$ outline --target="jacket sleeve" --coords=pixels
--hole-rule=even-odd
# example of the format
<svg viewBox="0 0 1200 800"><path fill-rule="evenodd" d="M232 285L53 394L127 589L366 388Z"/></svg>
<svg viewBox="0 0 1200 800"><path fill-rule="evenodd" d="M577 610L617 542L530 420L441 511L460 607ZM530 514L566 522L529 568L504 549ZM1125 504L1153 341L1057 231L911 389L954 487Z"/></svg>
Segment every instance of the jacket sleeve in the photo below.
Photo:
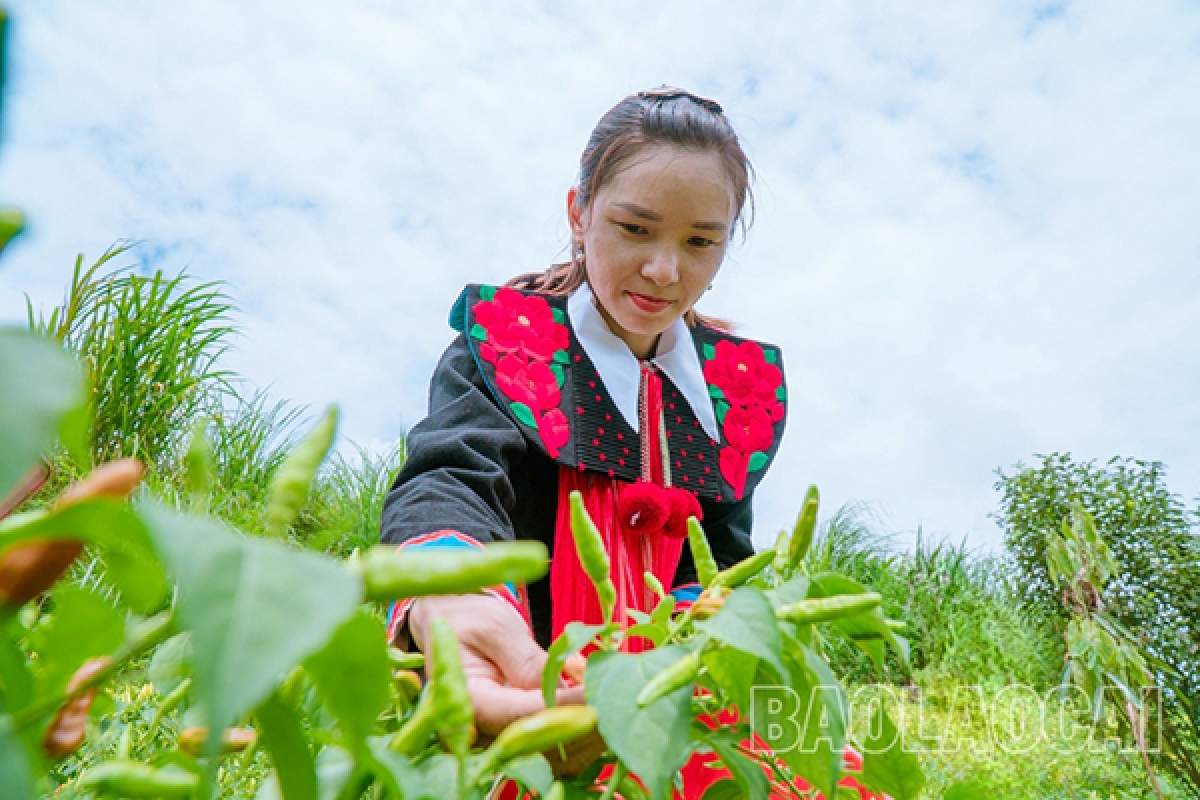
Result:
<svg viewBox="0 0 1200 800"><path fill-rule="evenodd" d="M722 571L755 553L751 536L752 524L752 493L740 501L732 503L703 503L704 519L702 525L717 565ZM676 573L674 587L694 586L697 580L696 572L690 548L685 544ZM691 595L698 594L698 589L675 593L679 599L695 599Z"/></svg>
<svg viewBox="0 0 1200 800"><path fill-rule="evenodd" d="M527 441L510 417L497 405L484 382L464 336L460 335L446 350L436 368L431 381L428 416L409 431L406 440L407 459L386 498L382 515L381 542L400 545L425 536L450 529L481 543L515 539L510 513L516 500L510 476L513 466L526 455Z"/></svg>

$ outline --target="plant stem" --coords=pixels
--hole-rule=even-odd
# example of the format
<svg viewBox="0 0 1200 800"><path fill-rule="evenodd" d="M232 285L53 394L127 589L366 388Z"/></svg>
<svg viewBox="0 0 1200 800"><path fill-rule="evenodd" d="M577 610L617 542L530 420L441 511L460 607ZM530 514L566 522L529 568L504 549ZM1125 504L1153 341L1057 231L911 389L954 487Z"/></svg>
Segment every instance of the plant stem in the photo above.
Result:
<svg viewBox="0 0 1200 800"><path fill-rule="evenodd" d="M626 773L626 769L624 763L618 760L611 775L602 795L599 800L611 800L617 787L624 778Z"/></svg>

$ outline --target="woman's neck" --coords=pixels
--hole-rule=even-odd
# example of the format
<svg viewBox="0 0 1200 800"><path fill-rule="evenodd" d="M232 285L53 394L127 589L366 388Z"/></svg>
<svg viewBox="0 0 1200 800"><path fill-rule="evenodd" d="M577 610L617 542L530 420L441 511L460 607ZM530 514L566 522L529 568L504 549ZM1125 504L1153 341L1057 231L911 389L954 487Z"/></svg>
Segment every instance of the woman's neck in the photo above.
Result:
<svg viewBox="0 0 1200 800"><path fill-rule="evenodd" d="M642 334L632 333L623 329L600 303L593 296L593 302L610 331L625 343L635 357L642 361L652 358L655 353L661 334Z"/></svg>

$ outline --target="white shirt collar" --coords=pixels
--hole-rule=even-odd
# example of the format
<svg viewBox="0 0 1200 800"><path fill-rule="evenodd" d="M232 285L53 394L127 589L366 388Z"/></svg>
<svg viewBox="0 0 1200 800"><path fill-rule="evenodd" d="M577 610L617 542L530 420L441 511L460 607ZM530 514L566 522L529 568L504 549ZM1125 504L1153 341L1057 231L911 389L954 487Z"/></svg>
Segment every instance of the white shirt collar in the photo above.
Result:
<svg viewBox="0 0 1200 800"><path fill-rule="evenodd" d="M640 376L639 362L624 342L612 332L596 307L593 294L585 282L568 299L568 315L579 343L595 366L622 416L635 430L639 428L638 399ZM706 433L714 440L720 440L719 430L700 362L689 330L681 317L664 331L659 343L659 353L651 360L675 385L683 394Z"/></svg>

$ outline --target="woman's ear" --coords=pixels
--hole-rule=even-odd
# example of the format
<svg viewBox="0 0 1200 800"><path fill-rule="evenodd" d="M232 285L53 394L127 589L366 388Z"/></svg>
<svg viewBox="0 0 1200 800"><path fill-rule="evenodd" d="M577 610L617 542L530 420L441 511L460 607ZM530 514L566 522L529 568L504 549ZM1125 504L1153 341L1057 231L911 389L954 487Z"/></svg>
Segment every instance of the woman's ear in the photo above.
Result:
<svg viewBox="0 0 1200 800"><path fill-rule="evenodd" d="M573 234L577 237L581 238L583 234L582 217L581 210L577 203L579 192L578 187L572 187L568 190L567 197L567 211L569 224Z"/></svg>

